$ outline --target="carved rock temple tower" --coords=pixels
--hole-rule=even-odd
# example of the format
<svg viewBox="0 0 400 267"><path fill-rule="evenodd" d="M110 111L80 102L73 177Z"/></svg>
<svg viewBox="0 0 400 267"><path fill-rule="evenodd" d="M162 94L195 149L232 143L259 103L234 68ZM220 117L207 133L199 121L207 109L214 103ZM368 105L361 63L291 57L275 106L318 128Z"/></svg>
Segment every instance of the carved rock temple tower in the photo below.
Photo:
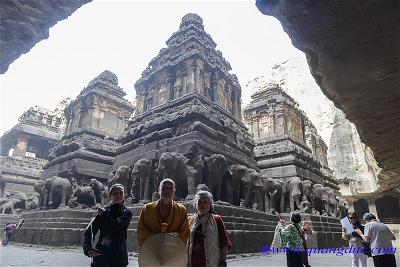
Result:
<svg viewBox="0 0 400 267"><path fill-rule="evenodd" d="M33 184L39 179L42 172L42 168L48 161L49 151L62 137L65 124L64 109L69 103L71 99L67 98L60 103L56 109L52 111L38 106L32 107L24 113L19 119L19 123L5 133L0 139L1 154L0 159L0 197L3 196L4 190L18 192L33 193Z"/></svg>
<svg viewBox="0 0 400 267"><path fill-rule="evenodd" d="M205 32L202 19L197 14L187 14L182 19L179 30L166 41L167 47L162 49L143 72L141 77L135 84L137 99L135 116L130 120L120 140L123 145L118 149L113 170L122 165L131 166L139 159L146 158L151 160L158 159L163 152L178 152L185 155L190 154L194 147L204 156L212 154L221 154L225 155L229 163L240 163L254 168L255 164L252 156L253 144L252 139L245 126L241 121L241 88L235 75L229 73L231 66L223 57L221 52L216 49L216 45L210 36Z"/></svg>
<svg viewBox="0 0 400 267"><path fill-rule="evenodd" d="M68 170L73 172L74 177L78 178L78 182L88 183L91 178L96 178L105 183L107 179L114 161L115 152L116 148L119 144L116 139L126 126L126 122L134 110L133 106L123 98L126 94L118 85L118 79L116 75L109 71L105 71L90 82L87 87L83 89L76 99L65 109L66 123L66 127L65 134L60 142L54 148L52 152L49 156L50 160L44 168L42 176L45 178L58 175L60 171L62 172Z"/></svg>
<svg viewBox="0 0 400 267"><path fill-rule="evenodd" d="M339 190L338 183L328 166L327 159L327 146L318 134L316 129L303 111L298 108L298 104L285 92L281 88L278 84L270 83L264 88L252 95L252 101L244 110L244 119L254 137L256 145L254 151L254 155L261 174L270 177L286 182L295 177L299 177L302 181L309 180L309 185L319 184L323 186L326 193L332 190ZM317 210L322 211L322 206L318 205Z"/></svg>
<svg viewBox="0 0 400 267"><path fill-rule="evenodd" d="M86 184L93 178L104 183L108 177L111 181L129 179L126 189L135 196L127 199L134 217L128 229L128 248L138 251L135 228L144 202L150 200L156 179L168 177L176 179L176 198L183 201L191 213L190 201L198 184L205 182L213 192L215 201L215 211L222 216L234 246L230 253L242 253L259 252L262 246L271 242L278 217L258 209L250 203L247 208L240 206L240 195L246 191L245 198L252 202L251 195L259 196L264 187L259 185L258 167L267 175L277 178L298 176L319 183L329 181L328 175L323 174L321 161L326 162L326 146L318 146L318 137L302 113L296 108L293 100L277 88L261 92L245 112L247 118L255 121L251 126L258 145L254 151L254 141L246 126L241 120L241 89L236 76L229 73L231 66L216 48L216 44L204 30L202 19L197 14L187 14L182 19L179 30L167 40L166 45L151 62L135 85L137 100L135 114L128 120L134 109L123 97L125 93L118 87L116 75L106 71L92 81L65 110L67 126L65 135L50 154L50 161L45 167L42 178L50 177L64 171L76 178L79 186ZM24 229L19 230L14 240L25 242L56 245L75 245L81 242L84 228L96 211L79 209L81 208L36 211L24 214ZM305 214L304 218L314 226L315 238L309 241L312 246L332 247L340 242L340 224L337 218ZM163 173L163 164L184 171ZM268 119L261 134L258 118ZM308 149L306 136L310 136L311 144L315 144L315 149ZM73 218L66 223L58 223L60 218ZM163 159L167 156L175 157L176 161ZM314 160L312 151L321 160ZM273 134L262 137L269 132ZM247 172L248 168L256 169Z"/></svg>

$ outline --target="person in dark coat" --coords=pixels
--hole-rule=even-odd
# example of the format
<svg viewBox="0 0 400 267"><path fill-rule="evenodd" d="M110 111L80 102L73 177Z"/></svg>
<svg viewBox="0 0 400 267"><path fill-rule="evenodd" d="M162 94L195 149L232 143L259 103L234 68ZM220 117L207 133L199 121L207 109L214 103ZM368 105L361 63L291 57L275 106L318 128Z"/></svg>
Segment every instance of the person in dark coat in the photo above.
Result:
<svg viewBox="0 0 400 267"><path fill-rule="evenodd" d="M115 184L110 187L109 194L111 205L105 208L98 208L98 214L85 231L83 248L84 254L89 257L93 258L91 266L94 267L126 267L128 264L127 239L127 230L133 215L124 205L124 200L125 196L124 192L124 188L122 184ZM99 230L100 232L97 245L93 249L92 244Z"/></svg>

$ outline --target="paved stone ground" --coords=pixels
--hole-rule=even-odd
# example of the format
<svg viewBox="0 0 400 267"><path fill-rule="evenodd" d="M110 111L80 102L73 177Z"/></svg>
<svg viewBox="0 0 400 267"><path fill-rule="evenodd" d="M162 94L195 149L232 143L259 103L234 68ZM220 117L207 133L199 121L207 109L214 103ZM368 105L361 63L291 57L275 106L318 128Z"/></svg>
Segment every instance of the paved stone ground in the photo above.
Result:
<svg viewBox="0 0 400 267"><path fill-rule="evenodd" d="M27 267L49 266L54 267L73 267L90 266L90 259L83 255L81 248L76 247L64 248L60 248L37 246L27 245L11 244L5 247L1 246L0 257L0 267L16 266ZM284 254L276 254L267 256L263 256L259 254L254 254L250 255L229 255L228 266L232 267L247 266L264 266L277 267L286 266L286 258ZM310 260L310 264L314 267L344 267L351 266L350 255L336 256L333 254L322 254L320 255L311 255ZM133 253L130 253L129 261L130 261L129 267L138 267L137 258ZM397 254L397 266L400 266L399 251ZM374 266L371 257L368 261L368 266Z"/></svg>

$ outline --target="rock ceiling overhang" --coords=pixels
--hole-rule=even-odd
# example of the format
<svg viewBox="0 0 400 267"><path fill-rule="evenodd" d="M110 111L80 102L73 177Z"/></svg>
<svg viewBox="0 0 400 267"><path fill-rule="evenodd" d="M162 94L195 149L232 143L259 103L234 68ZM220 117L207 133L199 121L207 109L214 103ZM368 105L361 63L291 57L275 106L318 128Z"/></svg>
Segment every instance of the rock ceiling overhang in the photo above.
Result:
<svg viewBox="0 0 400 267"><path fill-rule="evenodd" d="M69 16L84 4L92 1L90 0L38 0L34 1L18 0L2 0L0 4L0 72L2 74L6 72L10 64L23 54L28 52L38 42L49 37L49 29L59 21L65 19Z"/></svg>
<svg viewBox="0 0 400 267"><path fill-rule="evenodd" d="M326 96L345 112L349 120L355 123L362 139L374 152L376 158L383 170L379 176L380 190L400 188L400 88L400 2L391 0L365 1L317 1L303 0L293 1L257 0L256 5L263 14L275 17L280 21L285 31L291 39L294 46L305 53L313 76Z"/></svg>

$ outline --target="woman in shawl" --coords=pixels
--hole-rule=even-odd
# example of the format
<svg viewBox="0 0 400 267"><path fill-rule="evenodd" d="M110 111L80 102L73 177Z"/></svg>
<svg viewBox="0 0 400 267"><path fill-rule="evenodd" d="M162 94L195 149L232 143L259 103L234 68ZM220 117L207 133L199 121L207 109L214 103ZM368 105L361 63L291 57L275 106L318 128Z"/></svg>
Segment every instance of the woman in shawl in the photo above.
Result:
<svg viewBox="0 0 400 267"><path fill-rule="evenodd" d="M290 219L291 223L285 226L285 221L281 219L278 224L279 231L281 236L282 242L283 247L285 247L287 259L287 267L301 267L305 266L303 263L303 254L305 250L303 242L304 242L303 235L302 227L300 226L301 218L300 214L296 212L291 212ZM308 261L306 264L308 265Z"/></svg>
<svg viewBox="0 0 400 267"><path fill-rule="evenodd" d="M206 267L227 266L226 259L228 251L231 246L231 243L226 232L222 218L218 215L216 215L212 208L213 202L213 197L211 193L207 191L199 191L194 198L194 206L196 213L189 218L190 234L188 245L188 252L189 256L188 265L190 267Z"/></svg>

